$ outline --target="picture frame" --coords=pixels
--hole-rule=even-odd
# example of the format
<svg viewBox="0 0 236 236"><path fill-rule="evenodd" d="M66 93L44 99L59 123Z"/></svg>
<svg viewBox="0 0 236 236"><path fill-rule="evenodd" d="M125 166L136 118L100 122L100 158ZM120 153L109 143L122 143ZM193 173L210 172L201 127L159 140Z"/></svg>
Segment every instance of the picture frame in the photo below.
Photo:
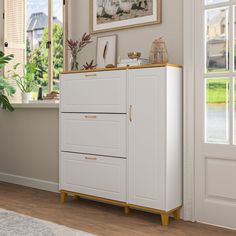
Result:
<svg viewBox="0 0 236 236"><path fill-rule="evenodd" d="M107 65L111 65L116 66L117 64L117 41L118 37L115 33L115 35L111 35L99 37L97 37L97 42L96 59L97 67L100 68L105 68Z"/></svg>
<svg viewBox="0 0 236 236"><path fill-rule="evenodd" d="M162 0L90 0L90 33L97 33L130 28L162 23Z"/></svg>

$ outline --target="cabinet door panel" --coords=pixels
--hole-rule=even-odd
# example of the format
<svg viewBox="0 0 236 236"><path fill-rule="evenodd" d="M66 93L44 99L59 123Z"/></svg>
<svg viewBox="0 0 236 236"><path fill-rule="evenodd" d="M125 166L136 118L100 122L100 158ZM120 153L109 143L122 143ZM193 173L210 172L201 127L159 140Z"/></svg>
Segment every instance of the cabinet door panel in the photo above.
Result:
<svg viewBox="0 0 236 236"><path fill-rule="evenodd" d="M165 189L164 187L165 179L165 119L166 110L165 106L166 98L165 68L154 69L132 70L129 71L129 107L131 114L130 113L129 130L129 146L128 150L129 176L129 203L152 208L163 209L165 208L165 203L164 199L165 195Z"/></svg>
<svg viewBox="0 0 236 236"><path fill-rule="evenodd" d="M91 72L85 73L67 74L61 76L61 112L79 112L110 113L126 113L126 71L108 71L104 72Z"/></svg>
<svg viewBox="0 0 236 236"><path fill-rule="evenodd" d="M99 197L120 201L125 202L126 200L126 159L105 157L101 156L78 154L61 152L60 169L60 189Z"/></svg>
<svg viewBox="0 0 236 236"><path fill-rule="evenodd" d="M61 113L61 134L60 132L61 139L61 150L65 151L81 153L85 153L110 156L126 157L126 114L93 114L71 113Z"/></svg>

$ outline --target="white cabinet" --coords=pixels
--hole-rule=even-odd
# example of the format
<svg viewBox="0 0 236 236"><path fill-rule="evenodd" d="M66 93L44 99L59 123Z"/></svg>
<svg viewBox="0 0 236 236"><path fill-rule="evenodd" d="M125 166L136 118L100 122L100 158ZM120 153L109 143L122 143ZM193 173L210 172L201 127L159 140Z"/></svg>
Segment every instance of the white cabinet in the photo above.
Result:
<svg viewBox="0 0 236 236"><path fill-rule="evenodd" d="M61 112L81 112L114 113L126 113L126 71L121 71L116 71L99 72L87 73L75 73L61 76Z"/></svg>
<svg viewBox="0 0 236 236"><path fill-rule="evenodd" d="M165 68L158 69L133 70L129 71L129 101L128 103L131 107L131 114L132 120L129 124L129 145L128 149L129 177L129 203L137 205L164 210L165 208L165 127L165 102L164 98L165 94Z"/></svg>
<svg viewBox="0 0 236 236"><path fill-rule="evenodd" d="M64 189L69 191L81 193L114 200L121 201L126 201L126 160L119 158L112 158L101 156L78 154L63 152L61 154L61 174L60 189Z"/></svg>
<svg viewBox="0 0 236 236"><path fill-rule="evenodd" d="M61 113L61 150L64 151L84 153L121 157L126 157L126 115L122 114L95 114L73 113Z"/></svg>
<svg viewBox="0 0 236 236"><path fill-rule="evenodd" d="M167 211L171 210L182 204L181 191L182 193L182 170L181 166L182 162L182 134L181 130L182 124L182 112L181 103L182 99L181 84L181 70L163 67L157 68L138 70L129 70L129 90L128 101L130 112L129 130L128 163L129 168L128 175L128 193L128 202L131 204Z"/></svg>
<svg viewBox="0 0 236 236"><path fill-rule="evenodd" d="M124 206L127 214L129 208L134 208L161 214L163 226L168 224L169 215L173 213L175 218L178 219L182 201L182 69L175 66L153 66L144 68L129 68L125 70L100 71L65 74L61 76L60 136L60 189L63 202L68 194L77 195Z"/></svg>

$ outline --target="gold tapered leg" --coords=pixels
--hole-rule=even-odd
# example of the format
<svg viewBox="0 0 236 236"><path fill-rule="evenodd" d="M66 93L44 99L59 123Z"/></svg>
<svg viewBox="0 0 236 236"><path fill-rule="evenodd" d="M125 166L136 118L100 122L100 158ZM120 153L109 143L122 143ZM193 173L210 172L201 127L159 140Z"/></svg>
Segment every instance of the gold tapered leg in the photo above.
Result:
<svg viewBox="0 0 236 236"><path fill-rule="evenodd" d="M161 215L162 225L164 226L168 226L169 224L169 215L166 213L162 213Z"/></svg>
<svg viewBox="0 0 236 236"><path fill-rule="evenodd" d="M61 203L65 203L67 199L68 195L67 193L63 192L61 192Z"/></svg>
<svg viewBox="0 0 236 236"><path fill-rule="evenodd" d="M130 213L130 209L129 206L125 206L124 210L126 215Z"/></svg>
<svg viewBox="0 0 236 236"><path fill-rule="evenodd" d="M174 218L176 220L180 220L180 209L181 208L177 209L173 212Z"/></svg>

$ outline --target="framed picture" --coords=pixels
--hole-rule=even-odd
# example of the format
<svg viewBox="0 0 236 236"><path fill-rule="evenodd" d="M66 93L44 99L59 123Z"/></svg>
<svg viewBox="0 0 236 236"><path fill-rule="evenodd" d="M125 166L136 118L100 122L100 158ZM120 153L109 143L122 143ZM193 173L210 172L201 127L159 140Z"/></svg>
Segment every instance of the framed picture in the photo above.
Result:
<svg viewBox="0 0 236 236"><path fill-rule="evenodd" d="M117 62L117 35L109 35L111 36L99 37L97 39L97 57L96 55L97 67L100 68L105 68L108 64L116 66Z"/></svg>
<svg viewBox="0 0 236 236"><path fill-rule="evenodd" d="M162 0L90 0L90 22L91 32L94 33L104 32L114 30L127 28L147 25L152 24L160 24L162 19Z"/></svg>

